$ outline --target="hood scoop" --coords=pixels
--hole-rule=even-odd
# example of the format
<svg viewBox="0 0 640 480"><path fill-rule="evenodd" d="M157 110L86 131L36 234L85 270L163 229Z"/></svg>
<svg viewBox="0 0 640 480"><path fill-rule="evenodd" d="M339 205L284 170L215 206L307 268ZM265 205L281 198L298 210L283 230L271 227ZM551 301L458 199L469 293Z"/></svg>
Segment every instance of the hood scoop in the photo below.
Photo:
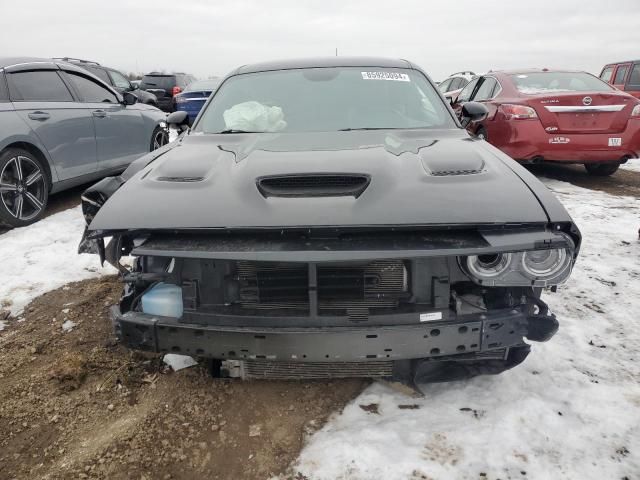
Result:
<svg viewBox="0 0 640 480"><path fill-rule="evenodd" d="M184 183L190 183L203 181L205 177L197 176L162 176L157 178L157 181L167 182Z"/></svg>
<svg viewBox="0 0 640 480"><path fill-rule="evenodd" d="M470 147L470 142L460 142L460 146L464 146L464 148L453 149L448 142L439 142L430 148L421 150L419 155L423 166L427 174L436 177L465 176L482 174L487 171L487 167L483 158L476 149Z"/></svg>
<svg viewBox="0 0 640 480"><path fill-rule="evenodd" d="M370 175L358 174L315 174L291 174L259 177L256 182L257 188L265 198L272 197L326 197L349 196L357 198L365 191L371 180Z"/></svg>
<svg viewBox="0 0 640 480"><path fill-rule="evenodd" d="M485 170L481 168L479 169L472 169L452 170L448 170L432 171L431 174L433 176L452 176L469 175L473 175L482 173Z"/></svg>

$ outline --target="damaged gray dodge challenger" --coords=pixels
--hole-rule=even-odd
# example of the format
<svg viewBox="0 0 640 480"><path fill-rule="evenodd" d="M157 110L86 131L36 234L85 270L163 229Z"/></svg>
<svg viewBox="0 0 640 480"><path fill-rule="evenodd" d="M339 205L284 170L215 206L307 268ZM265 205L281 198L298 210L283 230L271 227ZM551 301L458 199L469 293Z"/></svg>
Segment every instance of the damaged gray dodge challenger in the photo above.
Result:
<svg viewBox="0 0 640 480"><path fill-rule="evenodd" d="M79 250L92 251L119 268L125 287L119 304L110 309L117 336L130 348L160 352L176 352L207 359L214 375L252 378L385 377L410 384L466 378L481 373L497 374L522 362L530 351L529 341L547 341L558 330L558 322L540 297L544 287L553 289L569 277L581 242L580 232L557 199L525 169L485 141L470 137L426 73L406 60L338 57L267 63L240 67L225 78L189 129L184 112L174 112L167 121L184 129L176 141L135 161L121 176L104 179L83 193L83 210L88 226ZM462 110L462 123L484 119L484 106L470 102ZM133 256L133 265L125 268L120 261L122 256Z"/></svg>

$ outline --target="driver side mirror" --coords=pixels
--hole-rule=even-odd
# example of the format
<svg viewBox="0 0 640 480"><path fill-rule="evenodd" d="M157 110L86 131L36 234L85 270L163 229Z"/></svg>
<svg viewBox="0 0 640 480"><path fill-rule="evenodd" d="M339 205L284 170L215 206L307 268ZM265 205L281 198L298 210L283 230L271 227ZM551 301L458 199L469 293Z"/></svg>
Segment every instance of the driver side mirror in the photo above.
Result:
<svg viewBox="0 0 640 480"><path fill-rule="evenodd" d="M488 111L486 107L482 104L474 101L464 103L461 110L461 119L460 119L462 126L466 128L470 123L477 122L484 120L488 116Z"/></svg>
<svg viewBox="0 0 640 480"><path fill-rule="evenodd" d="M167 116L167 120L166 121L169 127L173 127L181 131L189 126L188 121L188 113L185 111L175 111Z"/></svg>
<svg viewBox="0 0 640 480"><path fill-rule="evenodd" d="M136 96L129 92L123 92L122 97L123 95L123 104L126 106L133 105L139 100Z"/></svg>

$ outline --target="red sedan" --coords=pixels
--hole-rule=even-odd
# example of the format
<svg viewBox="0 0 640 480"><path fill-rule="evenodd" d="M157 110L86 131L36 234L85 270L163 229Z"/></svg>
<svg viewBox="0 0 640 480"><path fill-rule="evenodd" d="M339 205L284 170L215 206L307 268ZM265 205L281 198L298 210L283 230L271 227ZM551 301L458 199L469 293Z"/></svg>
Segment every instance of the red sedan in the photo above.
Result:
<svg viewBox="0 0 640 480"><path fill-rule="evenodd" d="M464 102L473 101L484 103L490 113L485 120L466 126L470 131L483 138L515 159L524 162L536 162L549 161L583 164L589 173L602 176L614 174L621 163L640 156L640 100L616 89L589 73L576 71L553 71L545 69L491 72L471 81L462 91L453 106L458 114Z"/></svg>

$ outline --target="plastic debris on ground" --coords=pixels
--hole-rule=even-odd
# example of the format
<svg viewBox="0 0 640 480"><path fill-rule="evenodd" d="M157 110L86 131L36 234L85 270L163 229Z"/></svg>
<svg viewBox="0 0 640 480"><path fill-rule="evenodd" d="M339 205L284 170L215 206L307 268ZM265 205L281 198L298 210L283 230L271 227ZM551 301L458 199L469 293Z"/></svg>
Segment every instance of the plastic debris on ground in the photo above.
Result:
<svg viewBox="0 0 640 480"><path fill-rule="evenodd" d="M189 356L176 354L165 354L163 358L163 362L167 365L171 367L174 371L178 371L192 366L197 365L198 362Z"/></svg>

